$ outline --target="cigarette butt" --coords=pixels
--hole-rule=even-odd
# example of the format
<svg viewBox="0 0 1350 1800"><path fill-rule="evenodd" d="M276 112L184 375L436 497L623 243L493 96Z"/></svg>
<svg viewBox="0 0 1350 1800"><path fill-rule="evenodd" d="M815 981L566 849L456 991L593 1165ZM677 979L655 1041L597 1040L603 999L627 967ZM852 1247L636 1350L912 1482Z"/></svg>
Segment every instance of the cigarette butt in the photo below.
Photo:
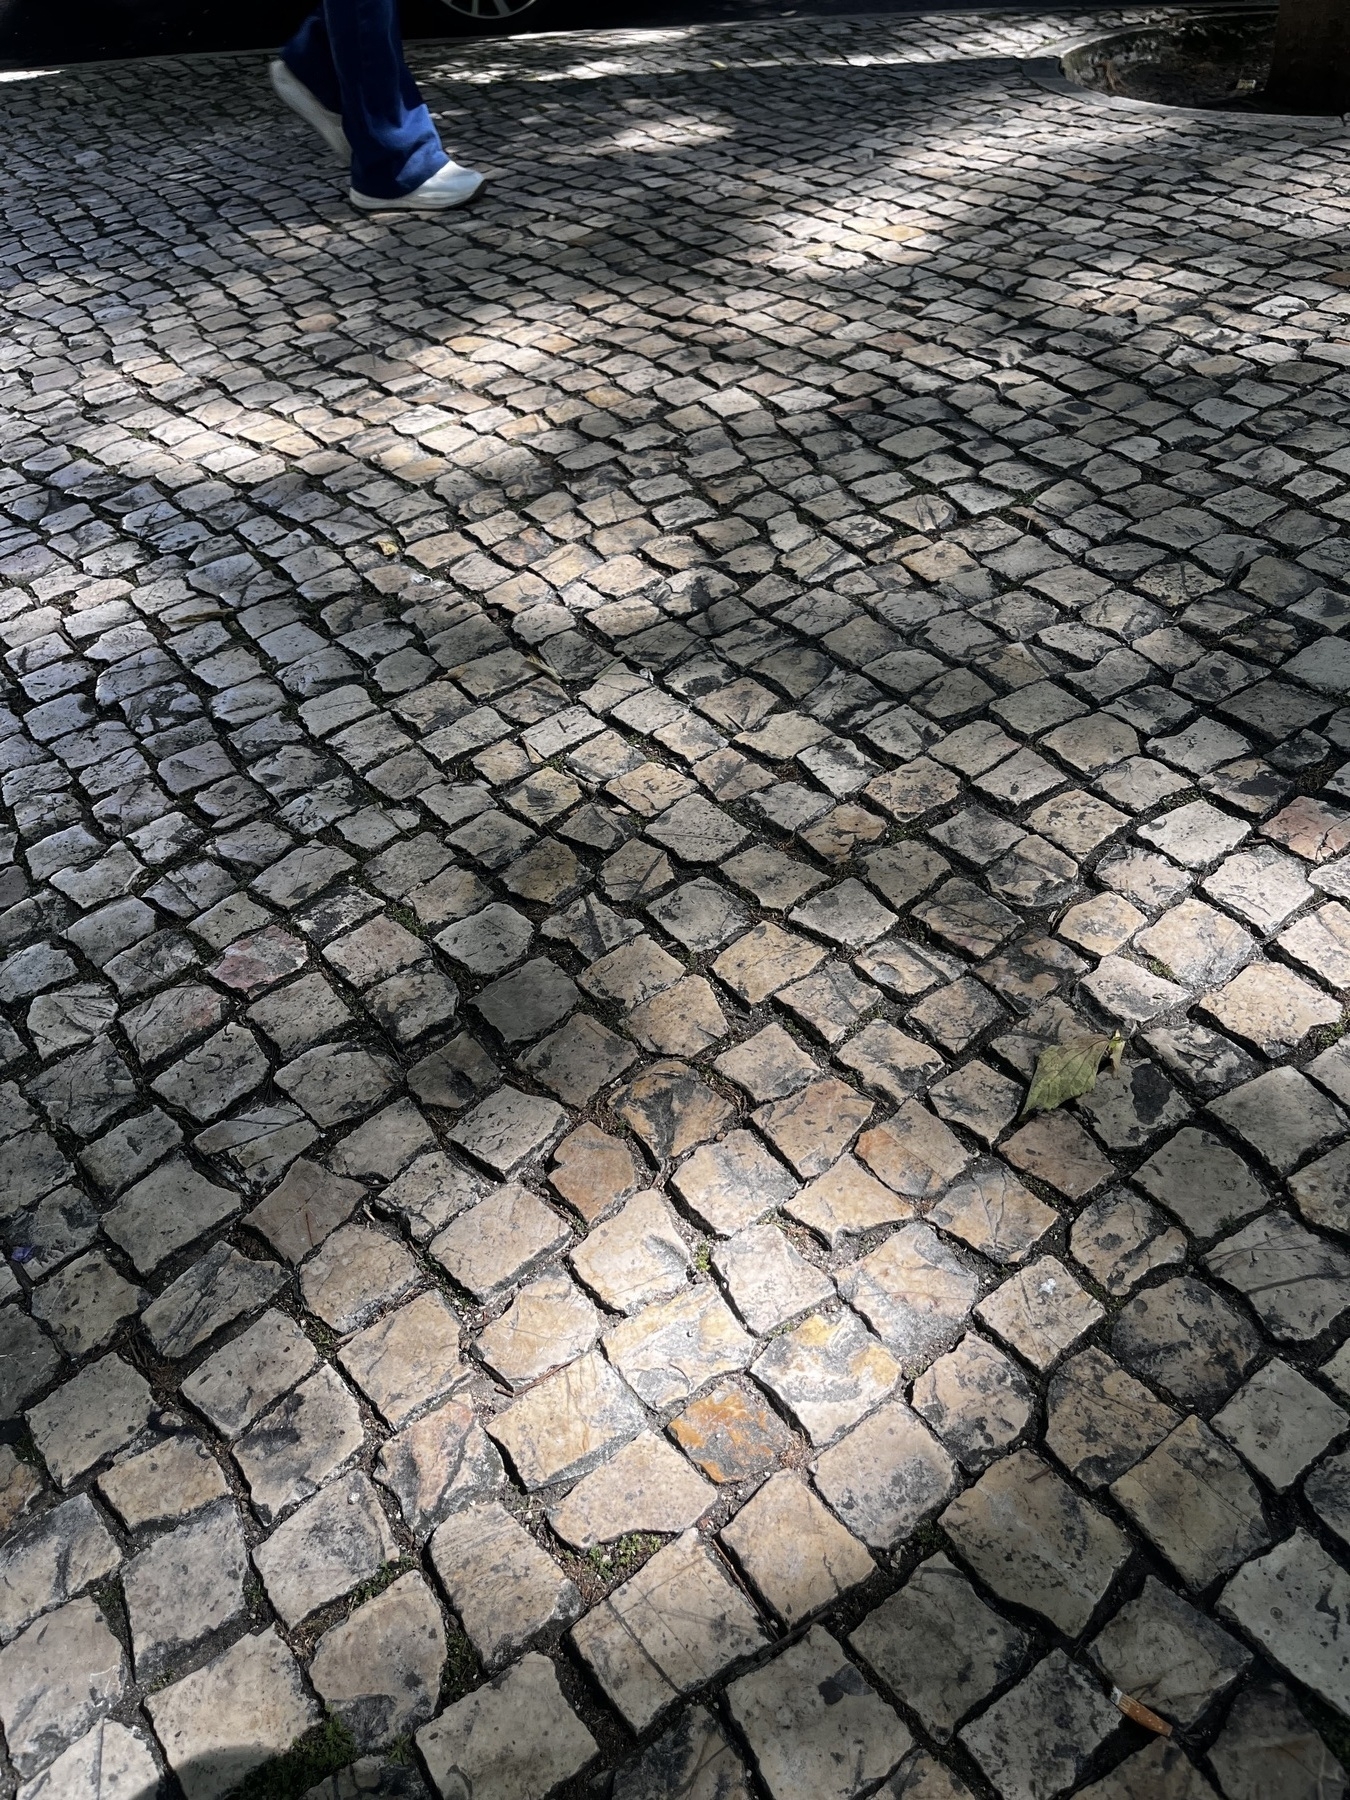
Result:
<svg viewBox="0 0 1350 1800"><path fill-rule="evenodd" d="M1160 1736L1171 1737L1173 1729L1169 1723L1137 1700L1126 1694L1117 1687L1113 1687L1110 1697L1111 1701L1127 1718Z"/></svg>

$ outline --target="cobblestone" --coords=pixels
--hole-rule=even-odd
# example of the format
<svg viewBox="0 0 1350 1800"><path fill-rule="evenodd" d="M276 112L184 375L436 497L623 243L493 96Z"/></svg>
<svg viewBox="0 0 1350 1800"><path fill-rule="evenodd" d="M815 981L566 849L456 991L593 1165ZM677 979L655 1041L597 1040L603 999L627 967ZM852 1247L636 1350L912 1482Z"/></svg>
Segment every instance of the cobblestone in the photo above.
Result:
<svg viewBox="0 0 1350 1800"><path fill-rule="evenodd" d="M169 1769L191 1800L217 1800L330 1710L370 1753L325 1794L526 1800L612 1779L616 1800L1019 1798L1322 1799L1346 1779L1318 1731L1350 1708L1345 1662L1350 1174L1346 583L1350 409L1339 146L1321 122L1128 108L1039 85L1030 64L1062 40L1151 12L800 19L415 45L415 71L453 143L493 173L483 206L437 221L355 216L250 57L78 66L6 82L0 370L0 1389L0 1792L133 1800ZM1129 1046L1079 1103L1021 1115L1039 1050L1120 1024ZM1178 1727L1142 1750L1102 1687L1118 1683ZM229 203L202 202L200 133ZM195 120L192 142L146 128L169 112Z"/></svg>

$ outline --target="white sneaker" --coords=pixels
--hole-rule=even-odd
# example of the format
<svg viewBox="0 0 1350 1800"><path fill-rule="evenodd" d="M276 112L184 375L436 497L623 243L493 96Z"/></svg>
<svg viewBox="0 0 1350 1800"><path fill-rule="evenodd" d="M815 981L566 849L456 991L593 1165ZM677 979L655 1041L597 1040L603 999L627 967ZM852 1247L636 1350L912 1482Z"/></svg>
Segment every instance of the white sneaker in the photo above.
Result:
<svg viewBox="0 0 1350 1800"><path fill-rule="evenodd" d="M269 73L273 89L282 102L313 128L340 158L349 163L351 155L350 147L344 131L341 116L322 105L315 95L293 74L280 57L271 61Z"/></svg>
<svg viewBox="0 0 1350 1800"><path fill-rule="evenodd" d="M481 173L449 161L418 188L395 198L379 198L362 194L354 188L349 190L349 199L358 209L370 211L395 210L438 212L460 206L472 199L482 186L485 178Z"/></svg>

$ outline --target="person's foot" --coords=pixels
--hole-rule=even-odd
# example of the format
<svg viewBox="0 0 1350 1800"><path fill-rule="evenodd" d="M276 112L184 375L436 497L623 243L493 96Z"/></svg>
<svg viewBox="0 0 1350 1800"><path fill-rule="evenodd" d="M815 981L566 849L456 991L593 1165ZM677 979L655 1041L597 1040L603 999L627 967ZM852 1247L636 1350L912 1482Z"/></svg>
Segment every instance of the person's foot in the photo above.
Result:
<svg viewBox="0 0 1350 1800"><path fill-rule="evenodd" d="M349 163L351 152L340 115L323 106L316 96L296 77L280 57L270 63L270 78L273 89L282 102L313 128L339 157Z"/></svg>
<svg viewBox="0 0 1350 1800"><path fill-rule="evenodd" d="M404 211L437 212L461 206L473 198L482 186L485 178L481 173L449 161L419 187L395 198L380 198L366 195L353 188L349 189L349 200L359 209L369 211L400 210Z"/></svg>

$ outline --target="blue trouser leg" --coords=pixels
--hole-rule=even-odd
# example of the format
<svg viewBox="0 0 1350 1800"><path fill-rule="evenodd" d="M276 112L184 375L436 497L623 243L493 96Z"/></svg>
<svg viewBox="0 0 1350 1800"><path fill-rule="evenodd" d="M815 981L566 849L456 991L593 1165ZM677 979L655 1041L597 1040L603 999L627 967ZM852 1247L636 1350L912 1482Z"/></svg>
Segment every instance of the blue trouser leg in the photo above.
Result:
<svg viewBox="0 0 1350 1800"><path fill-rule="evenodd" d="M328 109L340 112L352 151L351 186L359 192L377 198L394 198L419 186L448 161L435 127L404 61L395 0L323 0L322 6L307 19L281 53L288 68Z"/></svg>

